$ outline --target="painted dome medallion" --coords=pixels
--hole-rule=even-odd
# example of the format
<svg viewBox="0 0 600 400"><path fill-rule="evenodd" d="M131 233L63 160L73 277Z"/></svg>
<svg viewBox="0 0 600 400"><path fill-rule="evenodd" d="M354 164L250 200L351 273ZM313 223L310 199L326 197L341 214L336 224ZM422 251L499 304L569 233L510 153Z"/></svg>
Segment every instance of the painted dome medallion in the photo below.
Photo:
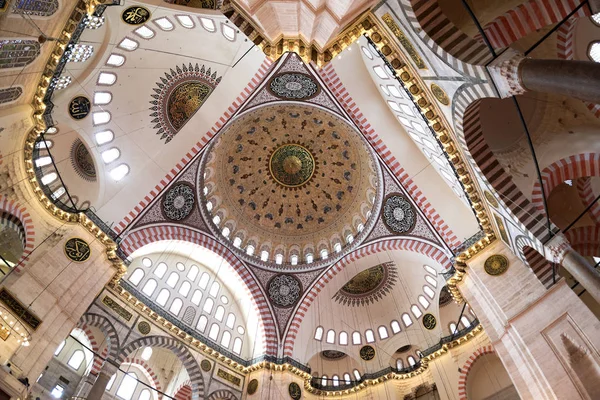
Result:
<svg viewBox="0 0 600 400"><path fill-rule="evenodd" d="M345 121L327 111L312 106L296 104L276 104L256 109L240 116L229 124L213 142L203 157L203 170L199 177L199 187L203 188L203 212L215 232L229 239L238 253L264 264L288 266L316 265L326 259L330 260L348 249L368 223L378 196L377 184L380 173L369 148L358 131Z"/></svg>

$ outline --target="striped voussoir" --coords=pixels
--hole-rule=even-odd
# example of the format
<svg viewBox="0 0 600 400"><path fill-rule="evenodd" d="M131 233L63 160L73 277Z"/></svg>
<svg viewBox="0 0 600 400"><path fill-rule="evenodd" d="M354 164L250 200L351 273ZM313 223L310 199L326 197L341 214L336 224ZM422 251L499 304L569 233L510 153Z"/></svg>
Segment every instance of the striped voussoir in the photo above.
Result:
<svg viewBox="0 0 600 400"><path fill-rule="evenodd" d="M518 255L524 264L529 265L536 276L545 287L548 288L553 284L552 274L553 274L551 261L547 260L537 249L541 244L538 246L534 243L534 239L523 235L518 235L515 239L516 254Z"/></svg>
<svg viewBox="0 0 600 400"><path fill-rule="evenodd" d="M238 398L231 392L227 390L216 390L207 397L207 400L238 400Z"/></svg>
<svg viewBox="0 0 600 400"><path fill-rule="evenodd" d="M176 340L170 337L160 336L148 336L133 341L126 345L120 352L117 361L120 364L124 363L130 355L137 350L145 347L164 348L172 351L182 363L187 372L190 379L190 384L192 391L192 399L197 400L202 399L204 395L204 382L200 368L197 362L187 347L181 344Z"/></svg>
<svg viewBox="0 0 600 400"><path fill-rule="evenodd" d="M492 55L485 45L463 33L445 14L439 4L439 0L401 0L400 2L405 10L409 21L416 29L421 29L427 36L422 38L427 45L442 58L451 61L448 57L442 57L446 54L439 54L428 41L436 44L443 52L464 63L476 66L484 65L492 59Z"/></svg>
<svg viewBox="0 0 600 400"><path fill-rule="evenodd" d="M595 224L600 224L600 201L595 201L598 195L594 193L592 186L592 181L591 177L584 177L576 180L576 185L582 204L584 208L590 207L589 214Z"/></svg>
<svg viewBox="0 0 600 400"><path fill-rule="evenodd" d="M217 133L229 120L241 106L260 83L269 70L272 64L271 60L265 58L258 71L241 93L236 98L214 125L171 170L165 176L133 209L115 226L115 231L119 233L123 232L133 221L158 195L201 150Z"/></svg>
<svg viewBox="0 0 600 400"><path fill-rule="evenodd" d="M561 25L557 32L557 55L559 59L572 60L575 54L574 41L575 29L577 18L573 17ZM600 118L600 104L583 101L587 108L593 113L596 118Z"/></svg>
<svg viewBox="0 0 600 400"><path fill-rule="evenodd" d="M88 326L84 323L79 322L78 326L85 334L87 336L90 343L93 354L93 362L92 367L90 370L90 374L96 376L101 369L105 359L108 351L106 346L103 353L100 352L100 347L93 333Z"/></svg>
<svg viewBox="0 0 600 400"><path fill-rule="evenodd" d="M366 256L390 250L405 250L422 254L427 256L440 264L444 269L451 268L451 262L447 255L439 248L425 242L414 239L389 239L369 244L350 253L341 259L327 270L321 276L312 286L303 299L296 312L289 326L284 345L284 356L293 356L293 351L296 338L301 326L302 321L309 309L311 305L324 287L329 282L341 271L348 265Z"/></svg>
<svg viewBox="0 0 600 400"><path fill-rule="evenodd" d="M24 232L19 234L20 238L24 238L23 245L23 251L21 256L14 268L15 272L20 272L25 266L34 247L35 239L35 231L33 221L27 209L16 202L0 195L0 212L8 217L10 222L20 229L24 230Z"/></svg>
<svg viewBox="0 0 600 400"><path fill-rule="evenodd" d="M158 398L159 400L163 398L162 392L162 388L159 379L158 375L154 372L148 363L142 359L138 358L128 358L123 362L125 363L138 366L143 371L150 383L153 389L157 391Z"/></svg>
<svg viewBox="0 0 600 400"><path fill-rule="evenodd" d="M600 176L600 154L596 153L583 153L570 156L557 161L543 169L541 173L541 178L545 195L549 197L553 189L560 184L568 180L575 181L579 178ZM542 213L544 209L542 187L539 181L536 181L532 193L532 202Z"/></svg>
<svg viewBox="0 0 600 400"><path fill-rule="evenodd" d="M192 394L191 384L189 380L186 380L175 392L174 396L175 400L191 400Z"/></svg>
<svg viewBox="0 0 600 400"><path fill-rule="evenodd" d="M549 25L557 23L561 21L569 15L582 1L576 0L530 0L508 11L495 19L484 27L484 31L491 45L496 49L501 49L509 46L518 40ZM570 18L578 18L590 15L589 7L583 6ZM481 35L477 35L476 38L483 42Z"/></svg>
<svg viewBox="0 0 600 400"><path fill-rule="evenodd" d="M465 141L468 151L474 162L476 167L498 194L501 200L508 208L518 221L540 241L544 243L550 239L550 234L544 216L525 196L517 187L510 176L503 168L488 145L484 136L480 116L481 100L477 100L466 108L464 115L463 126Z"/></svg>
<svg viewBox="0 0 600 400"><path fill-rule="evenodd" d="M106 345L108 350L107 354L109 359L116 360L119 350L120 344L118 335L112 323L105 316L93 313L85 313L78 322L79 327L85 326L98 328L105 336Z"/></svg>
<svg viewBox="0 0 600 400"><path fill-rule="evenodd" d="M487 345L475 351L469 358L465 363L460 370L460 374L459 378L458 387L459 400L467 400L466 386L469 373L473 365L477 359L486 354L495 354L495 351L491 345Z"/></svg>
<svg viewBox="0 0 600 400"><path fill-rule="evenodd" d="M270 355L276 355L278 342L275 323L265 296L260 286L244 264L227 248L215 240L203 234L183 226L170 226L163 225L152 227L145 227L139 230L128 232L120 244L121 248L128 254L132 254L136 250L150 243L165 240L181 240L197 244L223 257L235 271L246 291L247 296L251 299L255 311L260 315L259 332L264 332L265 346L261 351Z"/></svg>
<svg viewBox="0 0 600 400"><path fill-rule="evenodd" d="M430 222L436 230L448 245L453 248L460 245L460 241L429 202L425 196L403 168L368 122L358 107L341 82L332 64L330 63L320 70L320 74L326 84L346 110L366 138L381 158L393 172L398 179L402 186L406 189Z"/></svg>
<svg viewBox="0 0 600 400"><path fill-rule="evenodd" d="M600 257L600 225L588 226L573 228L566 232L565 236L571 245L573 249L583 256Z"/></svg>

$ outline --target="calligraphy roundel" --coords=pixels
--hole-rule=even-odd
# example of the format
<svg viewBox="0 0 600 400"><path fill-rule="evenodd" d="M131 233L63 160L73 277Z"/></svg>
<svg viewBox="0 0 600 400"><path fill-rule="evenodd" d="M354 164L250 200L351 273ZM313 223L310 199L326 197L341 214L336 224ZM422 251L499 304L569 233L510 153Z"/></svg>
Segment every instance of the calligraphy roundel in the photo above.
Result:
<svg viewBox="0 0 600 400"><path fill-rule="evenodd" d="M485 261L484 265L484 269L486 273L493 276L497 276L503 274L508 268L509 264L508 260L504 255L496 254L491 256Z"/></svg>
<svg viewBox="0 0 600 400"><path fill-rule="evenodd" d="M256 379L252 379L249 383L248 385L247 392L250 396L251 395L255 394L258 388L258 380Z"/></svg>
<svg viewBox="0 0 600 400"><path fill-rule="evenodd" d="M181 183L174 186L169 190L163 200L162 205L165 216L170 219L176 221L180 221L188 217L193 210L193 208L195 201L194 190L189 185Z"/></svg>
<svg viewBox="0 0 600 400"><path fill-rule="evenodd" d="M425 328L429 330L433 330L436 326L437 322L435 316L430 313L428 313L423 316L422 322Z"/></svg>
<svg viewBox="0 0 600 400"><path fill-rule="evenodd" d="M389 196L385 202L383 209L383 218L386 225L392 232L399 234L410 232L413 229L416 222L416 214L413 207L407 199L403 196L397 194Z"/></svg>
<svg viewBox="0 0 600 400"><path fill-rule="evenodd" d="M360 350L360 356L362 360L368 361L372 360L375 356L375 350L372 346L368 345L364 345Z"/></svg>
<svg viewBox="0 0 600 400"><path fill-rule="evenodd" d="M302 395L302 392L300 387L297 383L293 382L289 384L288 391L289 394L292 399L297 400L301 399Z"/></svg>
<svg viewBox="0 0 600 400"><path fill-rule="evenodd" d="M91 254L91 250L88 243L82 239L78 238L71 238L65 243L64 247L65 255L71 260L79 263L84 262L89 259Z"/></svg>
<svg viewBox="0 0 600 400"><path fill-rule="evenodd" d="M279 97L284 99L299 100L312 98L318 93L319 87L315 81L308 75L297 73L284 73L273 78L270 82L269 87L272 93Z"/></svg>
<svg viewBox="0 0 600 400"><path fill-rule="evenodd" d="M139 322L139 323L137 327L139 332L144 335L145 335L149 334L151 330L151 326L148 322L144 321Z"/></svg>
<svg viewBox="0 0 600 400"><path fill-rule="evenodd" d="M127 24L132 25L139 25L144 23L149 20L151 15L150 11L146 8L141 6L133 6L126 8L123 12L121 17L123 21Z"/></svg>
<svg viewBox="0 0 600 400"><path fill-rule="evenodd" d="M91 102L87 97L83 96L77 96L70 101L68 110L69 114L73 119L77 120L81 120L89 115L91 107Z"/></svg>
<svg viewBox="0 0 600 400"><path fill-rule="evenodd" d="M206 372L209 372L212 368L212 364L207 360L202 360L200 365L202 370Z"/></svg>

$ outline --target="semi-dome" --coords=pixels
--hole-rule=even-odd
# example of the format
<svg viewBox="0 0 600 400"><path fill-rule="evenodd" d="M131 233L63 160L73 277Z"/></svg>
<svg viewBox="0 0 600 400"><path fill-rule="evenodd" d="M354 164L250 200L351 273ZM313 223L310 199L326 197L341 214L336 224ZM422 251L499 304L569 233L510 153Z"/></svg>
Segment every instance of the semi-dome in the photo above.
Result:
<svg viewBox="0 0 600 400"><path fill-rule="evenodd" d="M286 103L266 106L244 114L231 123L217 138L204 157L200 185L204 193L203 211L212 221L213 228L232 241L240 250L267 263L284 264L307 264L343 252L360 233L371 216L377 193L377 167L364 139L349 123L329 112L313 106Z"/></svg>

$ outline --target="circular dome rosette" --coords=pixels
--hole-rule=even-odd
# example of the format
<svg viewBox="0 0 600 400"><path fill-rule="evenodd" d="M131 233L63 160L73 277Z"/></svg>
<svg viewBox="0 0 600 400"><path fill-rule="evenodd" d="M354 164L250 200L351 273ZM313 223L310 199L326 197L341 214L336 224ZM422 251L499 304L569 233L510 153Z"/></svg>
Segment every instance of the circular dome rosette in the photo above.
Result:
<svg viewBox="0 0 600 400"><path fill-rule="evenodd" d="M377 183L381 181L381 172L370 149L358 131L348 123L330 112L313 106L297 104L276 104L258 108L235 119L218 135L203 156L202 168L198 176L198 187L202 189L202 212L215 234L226 236L234 245L232 249L241 257L279 270L279 265L304 269L322 266L321 255L326 251L328 263L360 243L366 231L375 221L370 216L379 213L381 193Z"/></svg>
<svg viewBox="0 0 600 400"><path fill-rule="evenodd" d="M319 87L311 76L299 73L283 73L272 78L269 84L270 91L275 95L283 99L294 100L305 100L314 97L319 91Z"/></svg>

